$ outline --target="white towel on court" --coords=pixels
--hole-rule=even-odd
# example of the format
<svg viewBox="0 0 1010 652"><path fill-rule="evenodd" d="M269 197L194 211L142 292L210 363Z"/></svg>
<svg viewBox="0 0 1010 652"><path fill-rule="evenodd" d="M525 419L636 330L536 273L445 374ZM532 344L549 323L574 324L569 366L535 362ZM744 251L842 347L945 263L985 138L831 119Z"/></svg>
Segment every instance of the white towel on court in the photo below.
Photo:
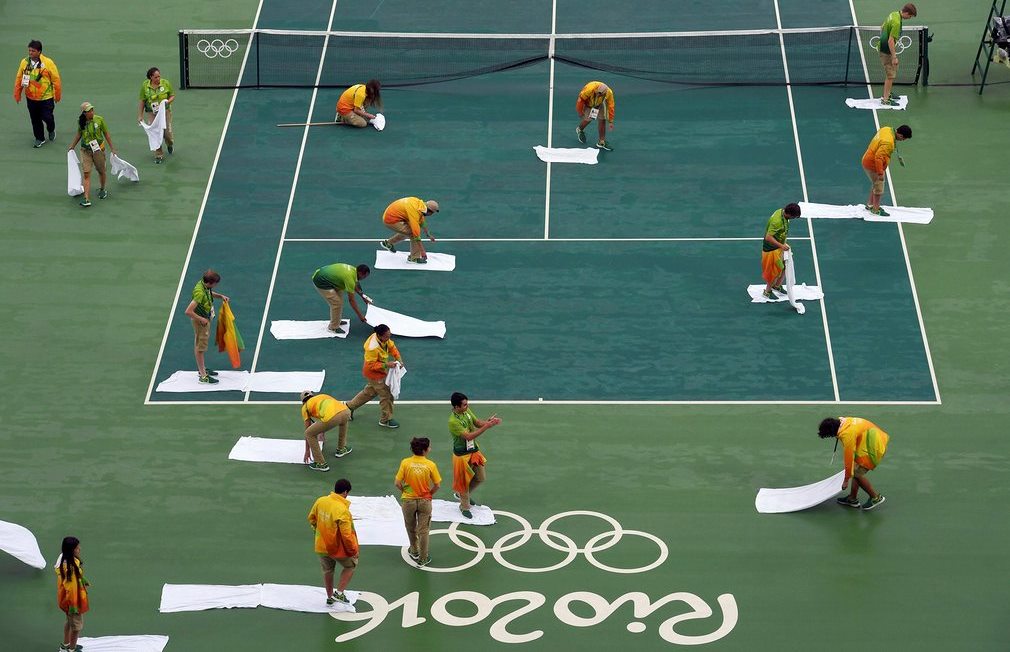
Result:
<svg viewBox="0 0 1010 652"><path fill-rule="evenodd" d="M199 376L197 371L179 371L175 372L167 379L161 382L156 388L156 392L205 392L228 391L245 391L249 381L249 371L220 371L217 376L218 384L199 383Z"/></svg>
<svg viewBox="0 0 1010 652"><path fill-rule="evenodd" d="M84 191L83 188L83 180L80 167L80 163L75 150L72 149L67 151L68 177L68 195L72 197L82 195Z"/></svg>
<svg viewBox="0 0 1010 652"><path fill-rule="evenodd" d="M752 303L783 302L787 302L789 297L785 294L780 294L773 292L774 299L769 299L763 296L766 285L749 285L747 291ZM798 284L794 286L794 299L797 301L810 301L823 299L823 293L818 286L808 286L805 284Z"/></svg>
<svg viewBox="0 0 1010 652"><path fill-rule="evenodd" d="M37 569L45 569L46 563L41 552L35 535L25 527L11 522L0 521L0 549L8 553L17 559Z"/></svg>
<svg viewBox="0 0 1010 652"><path fill-rule="evenodd" d="M366 322L373 327L385 323L390 329L393 335L408 337L435 337L444 338L446 331L445 321L428 322L378 307L371 303L366 310Z"/></svg>
<svg viewBox="0 0 1010 652"><path fill-rule="evenodd" d="M851 108L861 109L894 110L906 110L908 103L908 98L905 94L896 98L898 104L894 106L890 105L881 104L881 98L863 98L861 99L849 98L845 100L846 105Z"/></svg>
<svg viewBox="0 0 1010 652"><path fill-rule="evenodd" d="M242 436L231 449L228 459L241 461L256 462L268 462L300 464L304 464L304 438L298 439L277 439Z"/></svg>
<svg viewBox="0 0 1010 652"><path fill-rule="evenodd" d="M325 379L325 371L291 371L287 372L255 372L250 375L248 391L257 392L290 393L298 394L306 390L316 392L320 390Z"/></svg>
<svg viewBox="0 0 1010 652"><path fill-rule="evenodd" d="M379 269L413 270L428 271L454 271L456 263L455 256L450 254L432 253L427 254L428 263L422 264L407 262L408 252L391 252L383 250L377 250L374 268Z"/></svg>
<svg viewBox="0 0 1010 652"><path fill-rule="evenodd" d="M295 339L346 338L349 332L349 320L344 318L341 322L341 332L339 333L329 330L329 320L307 321L285 320L271 321L270 333L278 340Z"/></svg>
<svg viewBox="0 0 1010 652"><path fill-rule="evenodd" d="M369 121L376 130L381 131L385 128L386 120L383 114L377 113L374 118Z"/></svg>
<svg viewBox="0 0 1010 652"><path fill-rule="evenodd" d="M599 149L595 148L549 148L537 145L534 148L539 159L546 162L557 163L578 163L594 165L598 162Z"/></svg>
<svg viewBox="0 0 1010 652"><path fill-rule="evenodd" d="M139 173L136 167L124 160L114 153L110 153L109 161L111 174L120 180L125 179L134 182L139 182Z"/></svg>
<svg viewBox="0 0 1010 652"><path fill-rule="evenodd" d="M154 120L149 124L142 120L139 124L141 128L145 131L149 141L149 147L151 151L155 151L162 146L164 139L164 132L167 127L166 121L165 110L167 99L158 103L158 108L155 114Z"/></svg>
<svg viewBox="0 0 1010 652"><path fill-rule="evenodd" d="M169 637L160 635L131 635L125 636L80 637L77 642L81 647L89 652L162 652L169 641Z"/></svg>
<svg viewBox="0 0 1010 652"><path fill-rule="evenodd" d="M799 511L815 506L830 499L839 494L844 476L844 470L828 478L816 483L798 487L771 489L767 488L760 488L755 500L755 507L759 513L781 513Z"/></svg>
<svg viewBox="0 0 1010 652"><path fill-rule="evenodd" d="M351 494L348 498L357 536L360 545L384 545L398 547L409 546L409 541L404 524L401 506L399 500L392 496L358 496Z"/></svg>
<svg viewBox="0 0 1010 652"><path fill-rule="evenodd" d="M496 520L491 509L484 505L477 506L471 505L471 513L473 518L469 519L462 515L458 502L439 499L432 499L432 522L456 522L469 525L484 526L495 524Z"/></svg>
<svg viewBox="0 0 1010 652"><path fill-rule="evenodd" d="M346 596L352 605L337 603L331 606L325 604L325 591L320 587L297 585L262 584L242 585L164 584L159 611L165 613L196 611L223 608L254 608L261 606L292 611L315 613L325 613L341 611L353 612L359 594L355 591L345 591Z"/></svg>
<svg viewBox="0 0 1010 652"><path fill-rule="evenodd" d="M178 371L158 385L156 392L203 392L226 391L246 391L284 393L299 393L304 390L317 391L321 389L325 376L325 371L309 372L258 372L251 374L247 371L232 371L224 370L217 373L218 384L199 383L198 371Z"/></svg>
<svg viewBox="0 0 1010 652"><path fill-rule="evenodd" d="M390 392L394 399L398 399L400 394L401 380L406 373L406 369L402 364L398 366L390 368L387 373L385 380L385 384L389 387Z"/></svg>
<svg viewBox="0 0 1010 652"><path fill-rule="evenodd" d="M802 218L829 219L862 219L873 222L895 222L925 224L929 224L933 217L933 210L929 208L901 207L887 206L881 207L891 215L886 217L874 215L862 205L836 205L800 202Z"/></svg>

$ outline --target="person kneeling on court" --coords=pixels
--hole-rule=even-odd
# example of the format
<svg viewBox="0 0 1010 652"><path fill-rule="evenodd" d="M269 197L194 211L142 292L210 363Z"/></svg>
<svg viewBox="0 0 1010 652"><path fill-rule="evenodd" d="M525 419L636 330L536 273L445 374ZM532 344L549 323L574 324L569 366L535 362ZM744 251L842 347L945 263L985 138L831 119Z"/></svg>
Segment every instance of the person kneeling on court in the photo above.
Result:
<svg viewBox="0 0 1010 652"><path fill-rule="evenodd" d="M358 564L359 546L347 497L352 487L348 480L341 478L335 483L333 492L316 500L308 515L308 520L315 532L315 551L319 556L324 579L324 589L326 593L326 605L332 605L338 602L345 604L351 603L344 592L351 579ZM342 567L338 584L334 592L333 577L337 563Z"/></svg>
<svg viewBox="0 0 1010 652"><path fill-rule="evenodd" d="M608 124L611 131L614 127L614 117L615 107L614 94L611 88L602 82L596 81L591 81L583 87L578 96L576 109L581 121L577 128L577 137L581 143L585 143L586 139L584 131L587 125L594 119L598 121L599 129L599 137L596 147L608 151L613 149L606 140L606 129Z"/></svg>
<svg viewBox="0 0 1010 652"><path fill-rule="evenodd" d="M399 427L399 423L393 418L394 399L391 391L385 380L390 368L403 366L401 356L391 336L390 328L383 323L374 327L374 332L364 343L364 359L362 373L366 380L366 386L346 404L352 412L379 395L380 401L380 413L379 426L395 429Z"/></svg>
<svg viewBox="0 0 1010 652"><path fill-rule="evenodd" d="M351 416L350 409L342 402L326 394L315 394L310 391L302 391L301 396L302 405L301 412L305 428L304 435L306 443L303 461L308 464L310 452L313 461L308 468L318 471L329 471L329 467L326 463L323 448L326 432L339 426L338 447L334 456L340 458L353 451L347 444L348 423Z"/></svg>
<svg viewBox="0 0 1010 652"><path fill-rule="evenodd" d="M366 111L365 107L374 107L378 109L382 109L382 103L380 90L381 86L379 80L371 79L365 84L356 84L346 89L339 98L336 107L335 121L340 124L361 128L367 127L369 121L374 120L376 116Z"/></svg>
<svg viewBox="0 0 1010 652"><path fill-rule="evenodd" d="M452 409L448 423L453 445L453 480L454 496L459 500L462 515L467 518L472 518L470 505L478 505L471 498L472 492L486 480L485 468L486 459L480 451L476 439L489 429L501 423L501 419L493 414L485 420L478 419L473 411L469 409L468 396L459 392L454 392L450 398Z"/></svg>
<svg viewBox="0 0 1010 652"><path fill-rule="evenodd" d="M783 259L783 253L791 248L786 242L789 230L788 220L800 217L801 209L797 203L789 203L785 207L774 212L768 220L762 247L762 275L767 284L762 296L772 301L776 299L773 291L785 294L786 292L782 285L785 273L785 267Z"/></svg>
<svg viewBox="0 0 1010 652"><path fill-rule="evenodd" d="M877 493L866 477L867 473L877 467L886 452L889 439L889 435L869 420L855 417L829 417L821 421L818 431L818 436L823 439L834 437L843 444L843 459L845 474L841 490L848 490L850 479L854 479L849 495L837 498L838 504L868 511L874 509L885 501L885 497ZM860 487L868 494L869 499L861 505L857 496Z"/></svg>
<svg viewBox="0 0 1010 652"><path fill-rule="evenodd" d="M875 215L886 217L890 214L880 208L880 201L884 191L885 178L890 159L896 148L896 142L911 139L913 130L907 125L902 125L895 129L889 126L881 127L869 144L864 154L861 162L864 170L871 183L869 198L865 208Z"/></svg>

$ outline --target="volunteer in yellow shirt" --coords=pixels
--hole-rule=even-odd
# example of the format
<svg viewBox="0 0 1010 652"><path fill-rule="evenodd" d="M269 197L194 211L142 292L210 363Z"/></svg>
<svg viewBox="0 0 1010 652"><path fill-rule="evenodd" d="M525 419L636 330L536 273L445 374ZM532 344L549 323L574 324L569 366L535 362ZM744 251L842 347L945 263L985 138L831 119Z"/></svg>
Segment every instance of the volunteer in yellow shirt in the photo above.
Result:
<svg viewBox="0 0 1010 652"><path fill-rule="evenodd" d="M21 60L14 82L13 94L16 103L20 103L21 97L25 96L35 139L34 148L42 147L46 143L43 125L48 128L48 140L52 142L55 138L54 106L61 100L62 87L60 75L56 65L49 57L42 55L42 42L37 40L31 40L28 45L28 56Z"/></svg>
<svg viewBox="0 0 1010 652"><path fill-rule="evenodd" d="M862 166L871 183L871 187L868 202L865 207L873 214L883 216L890 216L887 212L880 208L880 202L884 189L886 172L891 156L895 152L896 142L912 138L912 131L908 125L902 125L895 129L889 126L881 127L869 144L862 158Z"/></svg>
<svg viewBox="0 0 1010 652"><path fill-rule="evenodd" d="M425 219L439 212L440 207L437 201L431 200L426 201L416 197L405 197L395 201L388 205L383 214L383 222L385 226L397 234L386 240L380 241L380 246L391 252L395 252L395 244L405 239L410 238L410 253L408 257L408 262L423 264L427 263L426 252L421 241L422 230L431 242L436 242L429 230Z"/></svg>
<svg viewBox="0 0 1010 652"><path fill-rule="evenodd" d="M377 396L380 400L380 411L379 426L394 429L399 427L399 423L393 418L394 400L390 388L386 385L385 380L390 368L402 366L402 358L391 336L390 328L383 323L373 327L373 334L368 337L363 345L364 359L362 373L366 380L366 386L348 402L347 406L352 412Z"/></svg>
<svg viewBox="0 0 1010 652"><path fill-rule="evenodd" d="M337 103L335 121L338 123L360 128L366 127L369 121L377 117L367 111L366 107L382 108L381 85L379 81L374 78L363 84L356 84L346 89L340 96Z"/></svg>
<svg viewBox="0 0 1010 652"><path fill-rule="evenodd" d="M408 555L421 567L428 565L431 560L429 553L429 532L432 513L432 497L438 490L442 480L436 465L427 457L430 451L430 439L414 437L409 444L413 455L402 460L394 480L395 485L401 492L402 509L409 542Z"/></svg>
<svg viewBox="0 0 1010 652"><path fill-rule="evenodd" d="M818 435L821 439L835 438L843 445L843 461L845 472L842 487L843 492L849 487L850 479L854 479L848 496L837 498L839 504L868 511L874 509L886 500L882 494L877 493L866 477L867 473L877 467L884 456L889 442L889 435L869 420L856 417L828 417L819 424ZM869 499L861 505L857 496L860 487L869 495Z"/></svg>
<svg viewBox="0 0 1010 652"><path fill-rule="evenodd" d="M578 95L576 109L581 121L577 128L577 136L580 142L585 143L586 139L584 132L587 125L594 119L598 121L599 129L599 137L596 147L608 151L613 149L606 140L606 130L608 124L610 131L614 129L615 104L613 90L603 82L592 81L585 85Z"/></svg>
<svg viewBox="0 0 1010 652"><path fill-rule="evenodd" d="M344 592L358 564L359 545L347 497L352 487L347 479L341 478L335 483L333 492L316 500L307 517L310 524L315 532L314 549L319 556L324 579L324 589L326 593L326 605L332 605L337 602L349 604L349 600ZM338 563L342 569L335 592L333 585L333 574Z"/></svg>
<svg viewBox="0 0 1010 652"><path fill-rule="evenodd" d="M347 444L348 423L352 414L344 403L326 394L318 394L305 390L301 395L302 406L301 413L305 428L304 435L306 442L303 462L308 463L310 450L313 461L309 468L319 471L329 471L329 467L326 463L322 445L325 441L325 432L339 426L338 446L334 456L339 458L349 454L352 450Z"/></svg>

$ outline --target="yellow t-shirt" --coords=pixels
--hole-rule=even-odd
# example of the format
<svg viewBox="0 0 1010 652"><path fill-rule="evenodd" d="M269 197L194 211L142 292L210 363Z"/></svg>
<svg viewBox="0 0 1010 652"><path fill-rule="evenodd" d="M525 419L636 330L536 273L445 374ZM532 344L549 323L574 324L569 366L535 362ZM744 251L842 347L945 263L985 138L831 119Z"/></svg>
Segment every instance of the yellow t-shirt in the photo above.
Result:
<svg viewBox="0 0 1010 652"><path fill-rule="evenodd" d="M303 420L314 419L321 421L327 421L339 413L348 409L344 403L326 394L317 394L308 399L303 405L301 410Z"/></svg>
<svg viewBox="0 0 1010 652"><path fill-rule="evenodd" d="M345 115L351 113L354 108L363 109L366 96L366 86L363 84L356 84L345 90L338 99L337 109L338 113Z"/></svg>
<svg viewBox="0 0 1010 652"><path fill-rule="evenodd" d="M402 460L396 475L395 481L404 485L401 497L404 500L419 499L432 499L431 487L436 484L441 484L441 477L434 462L423 456L415 455Z"/></svg>
<svg viewBox="0 0 1010 652"><path fill-rule="evenodd" d="M855 461L869 470L875 468L884 455L889 441L889 435L869 420L855 417L842 417L837 437L844 447L843 458L846 480L852 476Z"/></svg>
<svg viewBox="0 0 1010 652"><path fill-rule="evenodd" d="M598 81L592 81L585 85L580 92L578 98L577 107L581 113L583 107L587 106L595 108L600 106L606 101L607 116L610 122L614 122L615 112L615 102L613 90L608 87L605 95L597 94L597 89L606 84Z"/></svg>

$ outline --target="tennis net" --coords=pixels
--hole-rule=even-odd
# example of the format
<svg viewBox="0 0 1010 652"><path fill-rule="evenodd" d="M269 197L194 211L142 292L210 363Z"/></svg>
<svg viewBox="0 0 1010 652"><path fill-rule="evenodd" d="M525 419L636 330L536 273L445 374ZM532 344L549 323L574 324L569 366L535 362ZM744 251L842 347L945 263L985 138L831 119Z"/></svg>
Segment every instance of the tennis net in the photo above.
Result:
<svg viewBox="0 0 1010 652"><path fill-rule="evenodd" d="M862 40L871 82L883 81L874 45L880 28L844 26L808 29L602 34L431 34L256 30L180 30L179 39L182 88L345 87L375 77L387 88L441 82L518 68L550 60L589 69L673 84L700 85L782 85L787 83L782 51L784 42L791 85L842 85L866 83L859 46ZM925 26L905 27L898 48L902 63L896 83L909 85L928 82L928 30Z"/></svg>

